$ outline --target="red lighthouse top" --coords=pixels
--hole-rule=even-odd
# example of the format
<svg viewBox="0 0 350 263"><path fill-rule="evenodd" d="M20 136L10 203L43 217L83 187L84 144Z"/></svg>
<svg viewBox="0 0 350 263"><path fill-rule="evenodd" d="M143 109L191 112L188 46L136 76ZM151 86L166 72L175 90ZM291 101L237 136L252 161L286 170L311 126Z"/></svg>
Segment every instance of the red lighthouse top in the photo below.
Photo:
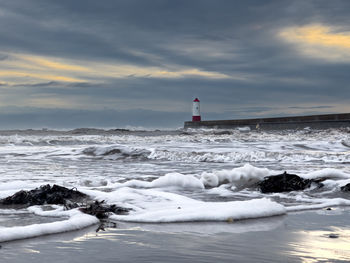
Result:
<svg viewBox="0 0 350 263"><path fill-rule="evenodd" d="M193 102L200 102L198 98L195 98Z"/></svg>

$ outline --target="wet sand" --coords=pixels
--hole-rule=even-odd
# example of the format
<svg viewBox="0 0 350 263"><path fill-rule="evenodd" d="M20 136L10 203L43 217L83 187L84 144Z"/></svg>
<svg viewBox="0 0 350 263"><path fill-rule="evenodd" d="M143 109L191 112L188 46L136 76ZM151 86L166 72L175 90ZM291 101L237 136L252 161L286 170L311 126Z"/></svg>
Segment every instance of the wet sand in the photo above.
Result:
<svg viewBox="0 0 350 263"><path fill-rule="evenodd" d="M331 210L316 210L289 214L282 216L260 219L239 221L228 223L221 222L162 224L146 224L118 223L116 228L108 228L104 231L96 232L96 226L78 231L24 240L15 241L1 244L0 255L0 262L88 262L231 262L350 262L350 207L336 207Z"/></svg>

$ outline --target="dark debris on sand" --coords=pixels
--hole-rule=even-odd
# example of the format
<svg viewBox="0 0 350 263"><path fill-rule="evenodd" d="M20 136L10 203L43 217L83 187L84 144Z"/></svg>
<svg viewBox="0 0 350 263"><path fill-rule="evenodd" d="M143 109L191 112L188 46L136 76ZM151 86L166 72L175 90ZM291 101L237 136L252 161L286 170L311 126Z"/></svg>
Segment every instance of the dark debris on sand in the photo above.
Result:
<svg viewBox="0 0 350 263"><path fill-rule="evenodd" d="M109 217L110 213L121 214L126 214L132 209L120 207L113 204L109 205L105 204L104 201L93 201L85 194L77 190L76 188L70 189L58 185L54 185L51 187L48 183L47 185L43 185L38 188L28 191L22 190L10 196L0 200L0 205L5 206L12 206L16 205L25 206L40 205L49 204L64 205L65 208L69 210L70 209L77 208L84 213L89 214L95 216L100 219L105 219ZM84 202L85 204L80 203Z"/></svg>

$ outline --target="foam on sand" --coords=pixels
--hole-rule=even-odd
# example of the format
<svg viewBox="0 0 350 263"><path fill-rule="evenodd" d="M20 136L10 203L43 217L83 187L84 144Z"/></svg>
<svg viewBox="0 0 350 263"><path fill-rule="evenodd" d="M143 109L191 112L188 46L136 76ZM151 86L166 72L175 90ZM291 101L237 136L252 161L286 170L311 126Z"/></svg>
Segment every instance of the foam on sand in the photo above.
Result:
<svg viewBox="0 0 350 263"><path fill-rule="evenodd" d="M93 216L85 214L76 209L67 211L62 211L62 207L51 211L44 211L39 207L35 207L28 210L42 216L69 217L67 220L52 222L53 223L34 224L25 226L7 227L0 227L0 242L11 241L20 239L31 238L44 235L53 234L71 231L81 229L99 222L97 218Z"/></svg>
<svg viewBox="0 0 350 263"><path fill-rule="evenodd" d="M264 199L257 199L246 201L218 202L196 202L196 204L186 203L176 206L172 205L165 207L162 206L156 209L141 211L128 215L115 215L111 216L111 219L123 221L150 223L161 223L184 222L209 221L227 221L231 222L237 220L256 218L266 217L285 214L286 212L285 207L268 199L262 198Z"/></svg>
<svg viewBox="0 0 350 263"><path fill-rule="evenodd" d="M180 194L172 193L154 189L138 189L126 187L122 187L112 192L106 192L102 193L97 191L91 190L87 191L88 194L93 195L99 200L104 200L108 203L121 204L125 207L132 208L128 215L112 215L110 218L117 221L152 223L191 222L200 221L217 221L238 220L252 218L258 218L286 214L285 206L266 198L256 199L244 201L216 202L207 202L194 199Z"/></svg>

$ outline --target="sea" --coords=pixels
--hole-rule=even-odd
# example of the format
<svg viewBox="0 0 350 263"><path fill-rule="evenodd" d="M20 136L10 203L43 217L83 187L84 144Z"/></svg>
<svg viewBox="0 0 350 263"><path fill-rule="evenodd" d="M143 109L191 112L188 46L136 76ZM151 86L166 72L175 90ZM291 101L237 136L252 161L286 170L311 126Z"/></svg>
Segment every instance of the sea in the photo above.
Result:
<svg viewBox="0 0 350 263"><path fill-rule="evenodd" d="M46 184L55 184L86 193L91 199L131 209L128 214L111 214L102 227L100 220L77 209L68 210L61 205L46 205L17 208L0 206L0 262L63 262L118 262L350 262L350 194L340 189L350 183L350 128L315 130L308 128L297 130L259 131L244 127L235 129L190 129L160 130L126 129L96 129L82 128L71 130L22 130L0 131L0 200L22 190L31 190ZM262 193L257 185L266 177L286 172L322 182L322 187L316 183L304 190L279 193Z"/></svg>

